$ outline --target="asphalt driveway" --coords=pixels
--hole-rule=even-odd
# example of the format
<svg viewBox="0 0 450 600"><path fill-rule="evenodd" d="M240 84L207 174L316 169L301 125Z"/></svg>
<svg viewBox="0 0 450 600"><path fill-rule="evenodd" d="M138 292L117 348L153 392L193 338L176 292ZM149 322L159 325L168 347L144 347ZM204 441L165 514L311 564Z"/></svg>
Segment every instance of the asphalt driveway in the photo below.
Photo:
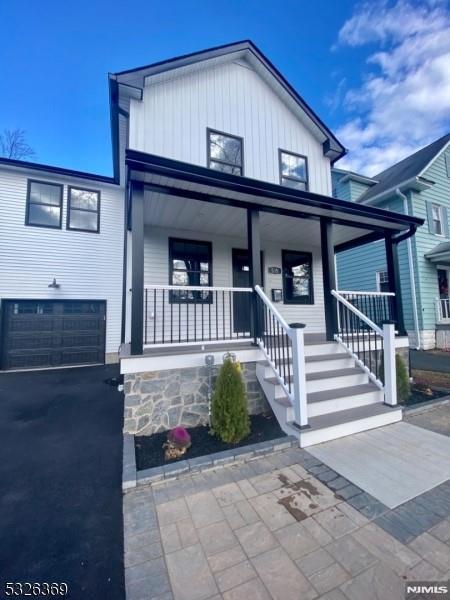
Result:
<svg viewBox="0 0 450 600"><path fill-rule="evenodd" d="M4 598L4 582L67 582L69 590L68 598L84 600L107 598L111 600L124 598L122 502L121 485L123 396L116 389L103 381L119 373L116 365L0 375L0 598Z"/></svg>
<svg viewBox="0 0 450 600"><path fill-rule="evenodd" d="M415 369L445 373L450 374L450 352L428 351L411 351L410 356L411 368Z"/></svg>

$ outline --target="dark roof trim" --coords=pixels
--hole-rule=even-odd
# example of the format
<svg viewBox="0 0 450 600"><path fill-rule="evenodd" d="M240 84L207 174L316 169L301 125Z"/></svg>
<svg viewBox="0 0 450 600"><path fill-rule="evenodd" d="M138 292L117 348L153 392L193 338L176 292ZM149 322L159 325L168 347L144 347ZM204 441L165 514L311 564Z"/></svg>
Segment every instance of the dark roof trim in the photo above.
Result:
<svg viewBox="0 0 450 600"><path fill-rule="evenodd" d="M310 192L297 190L272 183L212 170L208 168L133 150L126 149L126 162L129 168L139 171L147 171L181 180L186 180L200 184L219 187L238 192L289 202L295 204L330 210L335 208L339 213L370 218L377 218L390 223L406 227L413 225L422 225L424 221L418 218L394 213L370 206L362 205Z"/></svg>
<svg viewBox="0 0 450 600"><path fill-rule="evenodd" d="M110 118L111 136L112 154L114 181L116 183L120 183L120 159L119 136L119 110L118 99L119 95L118 90L118 82L110 76L109 81Z"/></svg>
<svg viewBox="0 0 450 600"><path fill-rule="evenodd" d="M331 131L291 85L273 64L255 45L251 40L244 40L211 48L162 61L141 67L123 71L114 74L120 82L120 76L138 72L143 70L152 69L152 75L232 53L246 50L251 52L269 71L284 89L302 109L316 125L328 139L324 142L323 147L324 154L332 156L333 162L339 158L346 154L346 149L337 139Z"/></svg>
<svg viewBox="0 0 450 600"><path fill-rule="evenodd" d="M61 176L74 177L111 184L117 184L118 182L112 177L90 173L59 167L37 163L0 157L0 166L3 165L16 168L20 168L37 171L60 175Z"/></svg>
<svg viewBox="0 0 450 600"><path fill-rule="evenodd" d="M383 232L379 232L377 231L363 236L359 238L345 242L335 246L335 252L338 253L348 250L370 243L384 239L385 235Z"/></svg>

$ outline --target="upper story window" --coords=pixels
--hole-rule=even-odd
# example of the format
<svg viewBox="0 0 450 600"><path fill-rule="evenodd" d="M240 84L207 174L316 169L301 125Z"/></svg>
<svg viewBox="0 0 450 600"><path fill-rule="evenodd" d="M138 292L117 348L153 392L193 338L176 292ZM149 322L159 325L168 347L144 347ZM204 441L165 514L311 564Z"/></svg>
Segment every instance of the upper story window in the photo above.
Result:
<svg viewBox="0 0 450 600"><path fill-rule="evenodd" d="M307 157L287 152L283 150L279 150L280 183L282 185L301 190L308 190L308 180Z"/></svg>
<svg viewBox="0 0 450 600"><path fill-rule="evenodd" d="M212 246L210 242L170 238L169 241L169 284L182 287L189 286L212 286ZM186 290L180 289L180 291L171 291L170 296L171 302L211 302L212 299L210 291L192 290Z"/></svg>
<svg viewBox="0 0 450 600"><path fill-rule="evenodd" d="M34 180L28 180L27 204L26 215L26 225L54 228L61 228L62 207L63 193L63 185Z"/></svg>
<svg viewBox="0 0 450 600"><path fill-rule="evenodd" d="M210 168L235 175L243 175L243 139L239 137L207 129L208 151L208 165Z"/></svg>
<svg viewBox="0 0 450 600"><path fill-rule="evenodd" d="M94 232L98 233L100 228L100 192L98 191L79 188L69 186L68 191L68 204L67 229L90 232Z"/></svg>
<svg viewBox="0 0 450 600"><path fill-rule="evenodd" d="M433 230L436 235L443 235L443 216L442 205L432 203L432 212Z"/></svg>
<svg viewBox="0 0 450 600"><path fill-rule="evenodd" d="M284 300L285 304L314 304L313 291L312 254L308 252L302 252L283 250L282 255L283 286Z"/></svg>

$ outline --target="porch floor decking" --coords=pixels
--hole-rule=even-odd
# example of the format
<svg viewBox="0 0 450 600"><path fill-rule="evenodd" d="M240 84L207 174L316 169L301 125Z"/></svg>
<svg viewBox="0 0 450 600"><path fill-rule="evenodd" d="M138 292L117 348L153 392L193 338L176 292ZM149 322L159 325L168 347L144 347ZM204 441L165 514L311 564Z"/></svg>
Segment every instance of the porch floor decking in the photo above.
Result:
<svg viewBox="0 0 450 600"><path fill-rule="evenodd" d="M436 486L450 479L450 438L404 422L398 423L327 442L308 448L312 455L379 500L390 508L394 508Z"/></svg>

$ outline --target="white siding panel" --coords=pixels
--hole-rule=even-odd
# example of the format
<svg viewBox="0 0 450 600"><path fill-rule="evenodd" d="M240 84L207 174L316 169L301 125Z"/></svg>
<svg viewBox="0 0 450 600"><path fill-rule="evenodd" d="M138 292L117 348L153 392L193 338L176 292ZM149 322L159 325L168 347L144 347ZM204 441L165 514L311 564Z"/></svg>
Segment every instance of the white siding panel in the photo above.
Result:
<svg viewBox="0 0 450 600"><path fill-rule="evenodd" d="M331 195L330 160L323 156L322 145L277 95L249 65L237 63L228 63L169 80L147 85L144 90L143 101L130 100L130 148L204 166L207 160L206 133L207 127L244 137L244 174L249 177L279 184L278 148L308 156L310 191Z"/></svg>
<svg viewBox="0 0 450 600"><path fill-rule="evenodd" d="M120 342L123 263L123 188L94 181L63 177L49 176L39 172L28 172L0 169L0 299L90 299L107 300L107 319L106 352L117 352ZM62 230L38 227L25 226L27 178L64 184ZM97 189L101 191L100 234L66 230L67 202L67 185ZM58 290L47 287L54 277L61 286Z"/></svg>
<svg viewBox="0 0 450 600"><path fill-rule="evenodd" d="M168 241L169 237L174 237L195 240L203 240L212 242L213 285L220 287L232 287L233 283L232 272L232 248L246 248L246 240L242 238L235 238L175 229L166 229L154 227L147 227L145 231L145 272L144 279L145 285L169 285L169 272ZM286 249L313 252L314 305L286 305L280 302L277 307L288 322L302 322L306 324L308 333L320 333L325 331L323 288L320 247L302 247L298 245L289 244ZM268 273L268 266L282 266L281 259L282 244L262 241L262 248L264 255L264 266L265 290L268 295L272 288L282 288L282 280L281 275L273 275ZM150 301L147 321L149 338L151 338L154 325L154 318L152 304ZM165 305L165 326L167 332L170 319L170 306L166 300ZM161 331L162 308L158 307L156 316L157 332ZM218 318L220 335L222 324L222 305L220 304ZM174 305L174 321L178 324L178 305ZM185 322L185 314L181 316L181 328L183 334ZM227 319L230 312L227 305L224 311ZM213 323L215 319L215 306L212 307ZM181 309L182 313L186 312L186 304ZM197 323L199 331L200 325L200 318ZM191 320L194 314L191 307Z"/></svg>

